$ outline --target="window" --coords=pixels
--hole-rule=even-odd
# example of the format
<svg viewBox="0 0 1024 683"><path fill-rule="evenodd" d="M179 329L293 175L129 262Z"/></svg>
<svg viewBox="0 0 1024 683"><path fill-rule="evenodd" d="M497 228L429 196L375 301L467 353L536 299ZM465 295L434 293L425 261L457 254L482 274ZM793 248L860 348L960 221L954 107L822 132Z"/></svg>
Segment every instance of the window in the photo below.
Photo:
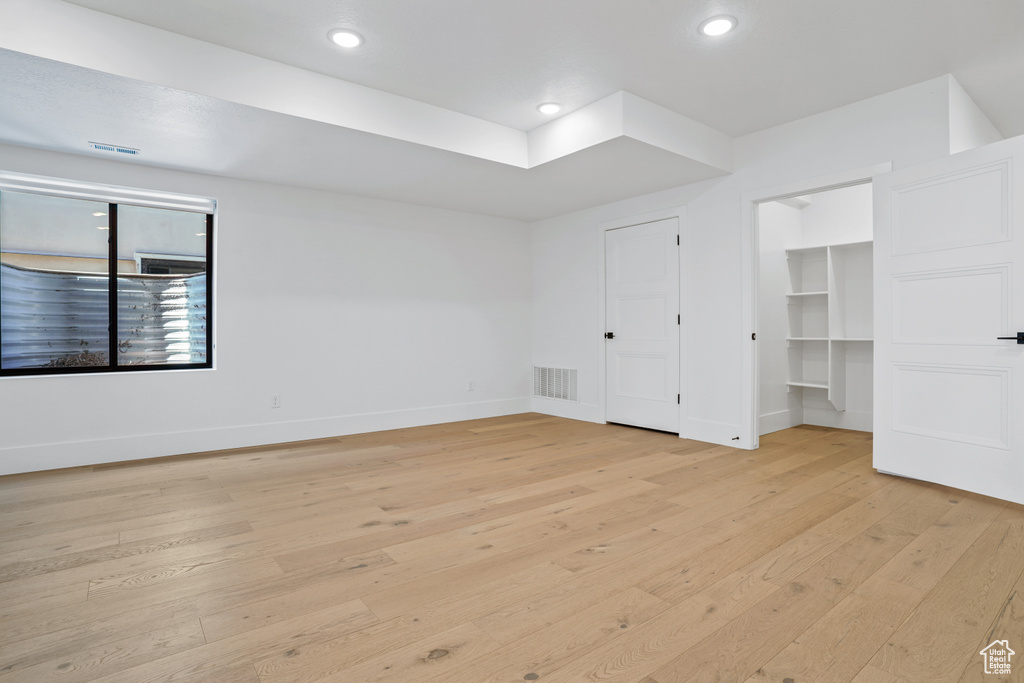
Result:
<svg viewBox="0 0 1024 683"><path fill-rule="evenodd" d="M205 272L206 264L206 257L190 257L182 255L171 257L163 255L136 253L136 260L139 273L148 274L189 274Z"/></svg>
<svg viewBox="0 0 1024 683"><path fill-rule="evenodd" d="M0 376L95 372L115 372L212 367L212 255L215 204L212 200L0 172Z"/></svg>

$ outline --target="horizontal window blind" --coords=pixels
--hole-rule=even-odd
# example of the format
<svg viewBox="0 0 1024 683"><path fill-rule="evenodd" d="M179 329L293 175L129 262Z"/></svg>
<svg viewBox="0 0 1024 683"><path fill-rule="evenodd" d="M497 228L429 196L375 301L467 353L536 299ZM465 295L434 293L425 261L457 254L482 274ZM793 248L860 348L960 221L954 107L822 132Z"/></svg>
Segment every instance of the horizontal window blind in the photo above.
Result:
<svg viewBox="0 0 1024 683"><path fill-rule="evenodd" d="M210 214L215 213L217 200L210 198L85 182L52 178L12 172L0 171L0 191L7 190L27 193L131 205Z"/></svg>

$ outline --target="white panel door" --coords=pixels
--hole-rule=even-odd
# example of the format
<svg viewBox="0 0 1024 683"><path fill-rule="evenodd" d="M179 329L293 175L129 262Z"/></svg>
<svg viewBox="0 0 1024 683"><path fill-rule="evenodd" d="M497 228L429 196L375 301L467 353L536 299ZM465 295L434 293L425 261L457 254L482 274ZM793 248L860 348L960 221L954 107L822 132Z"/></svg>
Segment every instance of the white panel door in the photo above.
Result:
<svg viewBox="0 0 1024 683"><path fill-rule="evenodd" d="M880 470L1024 503L1024 344L1016 343L1017 331L1024 331L1024 190L1024 138L1015 138L875 178L875 254L876 318L874 467Z"/></svg>
<svg viewBox="0 0 1024 683"><path fill-rule="evenodd" d="M613 422L673 432L678 432L679 352L679 296L678 219L672 218L606 231L606 420Z"/></svg>

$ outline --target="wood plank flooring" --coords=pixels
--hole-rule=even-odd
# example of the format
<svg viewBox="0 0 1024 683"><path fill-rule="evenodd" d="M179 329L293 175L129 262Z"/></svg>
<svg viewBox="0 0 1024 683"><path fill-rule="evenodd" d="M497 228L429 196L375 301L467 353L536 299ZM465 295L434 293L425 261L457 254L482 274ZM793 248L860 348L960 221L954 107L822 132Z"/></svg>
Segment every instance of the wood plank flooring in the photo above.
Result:
<svg viewBox="0 0 1024 683"><path fill-rule="evenodd" d="M298 443L0 478L0 682L407 683L574 683L775 682L942 683L1024 681L1024 507L938 486L876 474L870 466L870 434L803 426L770 435L752 452L690 441L657 432L528 414ZM1011 676L984 675L981 649L1003 638L1018 652Z"/></svg>

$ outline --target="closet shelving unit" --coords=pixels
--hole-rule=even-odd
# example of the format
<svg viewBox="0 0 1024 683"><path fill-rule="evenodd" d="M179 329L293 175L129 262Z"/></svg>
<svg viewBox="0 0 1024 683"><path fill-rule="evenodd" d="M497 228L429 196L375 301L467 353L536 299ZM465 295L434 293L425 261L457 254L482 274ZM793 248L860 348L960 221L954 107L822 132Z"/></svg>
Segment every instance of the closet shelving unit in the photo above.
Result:
<svg viewBox="0 0 1024 683"><path fill-rule="evenodd" d="M872 340L872 242L865 241L786 250L790 281L790 291L787 295L789 320L788 385L791 390L818 390L827 392L827 399L838 412L846 409L847 348L851 344L870 344Z"/></svg>

